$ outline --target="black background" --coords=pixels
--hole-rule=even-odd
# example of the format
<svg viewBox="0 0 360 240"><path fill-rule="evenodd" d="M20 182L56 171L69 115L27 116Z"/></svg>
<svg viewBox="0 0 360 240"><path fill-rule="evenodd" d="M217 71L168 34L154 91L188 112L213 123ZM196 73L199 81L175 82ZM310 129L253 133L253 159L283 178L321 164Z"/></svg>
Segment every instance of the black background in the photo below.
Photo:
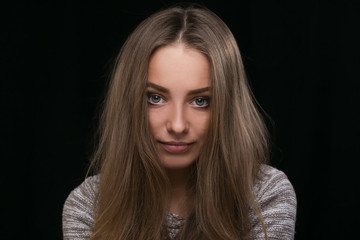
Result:
<svg viewBox="0 0 360 240"><path fill-rule="evenodd" d="M97 122L99 108L114 58L126 38L140 21L173 1L130 1L117 3L61 1L15 2L10 5L1 7L1 109L1 206L2 230L1 235L3 239L61 239L61 215L63 203L70 191L83 181L94 144L93 137ZM216 1L196 1L204 4L221 17L233 32L240 48L250 83L257 99L264 110L270 116L266 120L270 128L273 144L273 155L272 164L285 172L294 186L298 200L298 209L295 239L346 239L358 236L359 214L358 188L359 132L358 102L360 73L359 49L360 9L356 1L285 1L250 0L234 2Z"/></svg>

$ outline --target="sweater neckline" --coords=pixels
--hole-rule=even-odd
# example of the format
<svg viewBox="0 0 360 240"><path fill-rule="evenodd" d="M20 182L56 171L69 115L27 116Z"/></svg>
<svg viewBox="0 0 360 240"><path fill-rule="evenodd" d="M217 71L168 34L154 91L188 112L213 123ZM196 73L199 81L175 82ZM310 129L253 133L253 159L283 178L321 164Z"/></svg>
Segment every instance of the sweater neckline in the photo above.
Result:
<svg viewBox="0 0 360 240"><path fill-rule="evenodd" d="M176 236L180 231L184 225L185 221L186 218L177 214L168 212L170 213L167 213L167 228L170 239L174 239Z"/></svg>

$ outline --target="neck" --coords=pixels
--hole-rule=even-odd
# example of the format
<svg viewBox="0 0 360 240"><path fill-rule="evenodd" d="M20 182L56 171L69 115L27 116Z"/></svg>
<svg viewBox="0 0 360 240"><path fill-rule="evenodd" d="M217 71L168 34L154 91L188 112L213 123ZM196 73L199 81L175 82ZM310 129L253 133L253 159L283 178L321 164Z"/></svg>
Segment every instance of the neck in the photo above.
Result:
<svg viewBox="0 0 360 240"><path fill-rule="evenodd" d="M188 214L190 198L189 193L189 188L188 184L190 177L190 173L189 169L168 169L167 172L171 185L171 193L169 205L169 212L184 216Z"/></svg>

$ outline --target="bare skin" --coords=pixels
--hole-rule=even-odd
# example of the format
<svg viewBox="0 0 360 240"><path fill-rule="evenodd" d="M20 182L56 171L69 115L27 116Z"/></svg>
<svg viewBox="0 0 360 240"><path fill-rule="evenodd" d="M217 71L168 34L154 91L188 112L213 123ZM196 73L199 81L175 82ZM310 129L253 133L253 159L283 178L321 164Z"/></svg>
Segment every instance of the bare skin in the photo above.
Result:
<svg viewBox="0 0 360 240"><path fill-rule="evenodd" d="M148 96L149 109L148 113L151 132L156 140L156 146L160 160L166 169L172 185L172 194L169 207L170 212L182 215L186 215L189 207L187 203L191 202L188 196L187 184L189 177L189 167L196 161L205 140L205 136L209 126L210 112L209 113L210 95L210 68L209 63L206 57L196 49L189 48L180 43L160 48L153 55L149 64L147 96Z"/></svg>

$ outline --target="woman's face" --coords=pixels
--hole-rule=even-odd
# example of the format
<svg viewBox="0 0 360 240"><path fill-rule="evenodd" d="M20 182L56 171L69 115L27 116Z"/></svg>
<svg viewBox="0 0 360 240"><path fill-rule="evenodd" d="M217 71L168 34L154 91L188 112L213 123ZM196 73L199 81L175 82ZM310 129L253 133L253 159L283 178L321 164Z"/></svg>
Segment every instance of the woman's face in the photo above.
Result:
<svg viewBox="0 0 360 240"><path fill-rule="evenodd" d="M199 156L200 151L204 143L209 124L210 114L209 110L210 98L210 72L209 63L206 57L198 51L192 48L188 48L181 44L177 44L163 47L155 51L150 60L148 73L147 92L148 108L149 120L151 132L156 142L156 146L160 160L167 169L181 169L186 168L192 164Z"/></svg>

